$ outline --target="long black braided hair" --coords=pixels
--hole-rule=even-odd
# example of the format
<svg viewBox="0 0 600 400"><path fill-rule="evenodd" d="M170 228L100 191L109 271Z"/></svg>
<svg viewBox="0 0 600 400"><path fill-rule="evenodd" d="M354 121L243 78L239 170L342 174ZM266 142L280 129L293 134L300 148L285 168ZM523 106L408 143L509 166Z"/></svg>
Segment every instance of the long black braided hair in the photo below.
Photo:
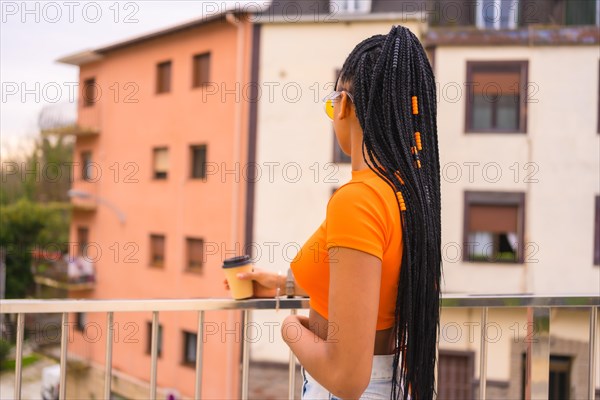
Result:
<svg viewBox="0 0 600 400"><path fill-rule="evenodd" d="M375 35L358 44L345 61L337 79L353 95L357 118L363 130L363 157L368 166L388 183L396 194L402 225L402 235L404 244L395 310L394 332L396 341L393 370L392 399L398 399L398 366L405 385L400 398L407 400L410 391L411 400L429 400L433 398L435 387L435 371L437 339L439 334L441 258L441 207L440 168L437 137L435 78L426 54L418 38L406 26L393 26L388 35Z"/></svg>

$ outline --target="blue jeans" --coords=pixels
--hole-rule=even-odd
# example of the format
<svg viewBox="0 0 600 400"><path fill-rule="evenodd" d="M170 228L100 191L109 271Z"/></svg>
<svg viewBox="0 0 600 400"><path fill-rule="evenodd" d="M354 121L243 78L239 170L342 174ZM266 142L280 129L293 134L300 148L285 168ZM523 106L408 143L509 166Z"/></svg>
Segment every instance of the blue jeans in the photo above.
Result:
<svg viewBox="0 0 600 400"><path fill-rule="evenodd" d="M394 354L388 355L374 355L370 382L365 392L361 395L360 400L387 400L391 398L393 371L393 362ZM301 372L304 379L301 400L340 400L321 385L301 366ZM400 394L404 389L404 384L400 380L399 375L396 382L401 382L396 386Z"/></svg>

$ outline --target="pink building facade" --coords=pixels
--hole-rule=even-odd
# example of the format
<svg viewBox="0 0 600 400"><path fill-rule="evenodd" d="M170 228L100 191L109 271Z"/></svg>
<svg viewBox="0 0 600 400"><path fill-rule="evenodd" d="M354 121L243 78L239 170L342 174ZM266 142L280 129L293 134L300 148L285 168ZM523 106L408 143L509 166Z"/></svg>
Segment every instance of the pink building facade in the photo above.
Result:
<svg viewBox="0 0 600 400"><path fill-rule="evenodd" d="M248 154L248 101L244 101L242 90L250 78L253 26L240 15L230 14L197 21L102 48L66 57L58 61L79 66L81 92L76 136L74 184L71 193L74 209L70 238L79 245L73 250L93 261L97 282L92 290L71 292L70 297L96 299L229 297L223 286L222 259L243 253L246 228L246 182L242 173ZM147 398L150 378L150 325L153 315L141 313L116 313L114 318L113 389L115 398ZM237 312L206 312L206 323L220 330L204 337L202 398L239 398L241 343L241 314ZM160 313L158 376L159 394L176 393L183 397L193 397L197 313ZM106 330L106 315L72 315L73 333L69 347L71 358L67 393L69 398L101 398Z"/></svg>

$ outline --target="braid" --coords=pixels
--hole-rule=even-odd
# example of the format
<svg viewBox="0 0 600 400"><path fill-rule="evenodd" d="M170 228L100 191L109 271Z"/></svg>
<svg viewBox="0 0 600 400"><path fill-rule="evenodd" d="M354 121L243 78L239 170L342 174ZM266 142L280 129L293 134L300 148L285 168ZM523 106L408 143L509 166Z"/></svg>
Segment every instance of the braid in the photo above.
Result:
<svg viewBox="0 0 600 400"><path fill-rule="evenodd" d="M398 400L397 375L406 383L401 398L407 400L410 391L411 400L430 400L434 397L435 379L436 347L439 334L441 257L441 208L440 167L437 138L435 78L425 52L417 37L405 27L395 25L387 35L375 35L358 44L345 61L338 78L346 84L353 93L357 117L363 130L363 157L370 168L386 181L395 192L400 215L404 245L396 300L394 332L396 341L393 369L392 398Z"/></svg>

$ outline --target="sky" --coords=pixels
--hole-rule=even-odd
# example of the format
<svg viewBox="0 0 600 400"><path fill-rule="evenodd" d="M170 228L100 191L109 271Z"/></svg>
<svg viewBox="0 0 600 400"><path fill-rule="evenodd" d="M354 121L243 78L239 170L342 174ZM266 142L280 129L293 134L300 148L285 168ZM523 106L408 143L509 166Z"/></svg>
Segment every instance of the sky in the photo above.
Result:
<svg viewBox="0 0 600 400"><path fill-rule="evenodd" d="M1 84L0 123L0 154L2 158L25 152L38 132L38 116L42 110L50 110L68 119L75 116L77 99L74 95L73 83L78 82L78 66L56 63L57 59L83 50L96 48L143 34L178 24L232 8L245 9L268 4L268 0L208 1L197 0L177 1L117 1L113 0L85 1L68 0L62 1L10 1L0 0L0 80Z"/></svg>

